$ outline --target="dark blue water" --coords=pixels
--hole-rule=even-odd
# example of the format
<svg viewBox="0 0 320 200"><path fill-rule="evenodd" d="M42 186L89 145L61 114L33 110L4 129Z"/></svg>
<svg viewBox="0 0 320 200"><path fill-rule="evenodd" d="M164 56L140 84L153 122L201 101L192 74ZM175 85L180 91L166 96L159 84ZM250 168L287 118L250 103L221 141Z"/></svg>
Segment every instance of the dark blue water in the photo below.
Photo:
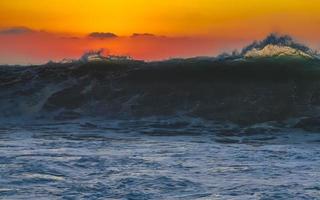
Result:
<svg viewBox="0 0 320 200"><path fill-rule="evenodd" d="M0 199L135 199L139 200L148 199L211 199L241 199L245 200L256 199L320 199L320 134L310 133L294 130L264 131L257 129L256 133L237 134L237 127L230 125L224 125L198 120L161 120L150 119L135 121L101 121L58 123L2 123L0 131Z"/></svg>

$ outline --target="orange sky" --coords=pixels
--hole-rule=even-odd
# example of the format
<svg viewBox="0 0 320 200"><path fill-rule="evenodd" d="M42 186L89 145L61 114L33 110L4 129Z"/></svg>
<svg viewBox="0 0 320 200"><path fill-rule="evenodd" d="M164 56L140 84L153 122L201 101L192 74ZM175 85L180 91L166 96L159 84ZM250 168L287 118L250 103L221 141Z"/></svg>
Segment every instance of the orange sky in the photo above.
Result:
<svg viewBox="0 0 320 200"><path fill-rule="evenodd" d="M271 32L287 33L294 36L300 41L305 42L315 48L319 48L320 40L320 0L314 0L181 0L164 0L158 1L144 0L42 0L0 0L0 63L40 63L51 59L58 60L67 57L77 58L86 50L104 48L108 53L130 55L136 58L151 60L173 57L185 57L203 55L214 55L225 50L230 50L234 48L238 48L254 39L259 39ZM93 32L115 33L118 37L101 39L87 36ZM155 35L131 37L132 33L151 33ZM26 27L24 28L11 28L13 27Z"/></svg>

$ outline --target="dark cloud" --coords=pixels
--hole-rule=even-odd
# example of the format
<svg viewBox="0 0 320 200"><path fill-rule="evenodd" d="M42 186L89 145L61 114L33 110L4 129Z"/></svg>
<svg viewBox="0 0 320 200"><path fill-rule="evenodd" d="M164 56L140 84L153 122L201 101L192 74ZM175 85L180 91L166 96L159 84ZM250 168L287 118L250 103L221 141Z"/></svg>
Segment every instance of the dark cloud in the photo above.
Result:
<svg viewBox="0 0 320 200"><path fill-rule="evenodd" d="M26 27L13 27L5 29L0 29L0 34L3 35L18 34L22 34L35 32L35 31Z"/></svg>
<svg viewBox="0 0 320 200"><path fill-rule="evenodd" d="M118 36L116 34L108 32L92 32L94 33L90 33L88 36L91 38L102 39L117 38Z"/></svg>
<svg viewBox="0 0 320 200"><path fill-rule="evenodd" d="M156 37L156 35L149 33L134 33L130 36L134 38L135 37Z"/></svg>

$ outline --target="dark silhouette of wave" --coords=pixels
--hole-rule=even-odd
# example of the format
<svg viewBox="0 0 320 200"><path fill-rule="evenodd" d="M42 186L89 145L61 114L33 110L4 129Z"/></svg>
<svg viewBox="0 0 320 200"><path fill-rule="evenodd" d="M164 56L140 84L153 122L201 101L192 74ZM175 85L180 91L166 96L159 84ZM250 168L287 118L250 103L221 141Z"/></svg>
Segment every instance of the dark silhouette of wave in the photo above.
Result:
<svg viewBox="0 0 320 200"><path fill-rule="evenodd" d="M117 118L140 118L154 116L186 116L223 121L229 121L241 124L251 124L270 121L281 121L293 118L308 117L316 118L319 112L317 110L320 104L320 60L286 57L278 58L265 58L245 60L201 60L197 59L173 60L147 63L135 60L100 62L55 64L31 67L14 67L4 66L0 68L0 115L2 119L19 117L55 119L59 120L74 119L86 117Z"/></svg>

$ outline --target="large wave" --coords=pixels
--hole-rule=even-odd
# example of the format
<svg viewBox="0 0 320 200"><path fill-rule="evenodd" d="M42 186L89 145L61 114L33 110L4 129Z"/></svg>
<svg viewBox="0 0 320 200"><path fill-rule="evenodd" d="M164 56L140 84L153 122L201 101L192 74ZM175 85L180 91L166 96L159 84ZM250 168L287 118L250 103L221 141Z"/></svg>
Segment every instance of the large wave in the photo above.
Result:
<svg viewBox="0 0 320 200"><path fill-rule="evenodd" d="M0 79L0 115L1 119L24 117L30 119L36 119L40 118L60 120L93 117L118 119L129 118L140 118L154 116L188 116L221 121L229 121L241 124L251 124L270 121L281 121L293 118L311 117L314 121L317 116L320 103L320 61L315 59L291 58L283 57L279 58L264 58L245 60L227 60L193 59L146 63L138 61L120 61L54 64L53 63L41 66L19 67L1 66Z"/></svg>

